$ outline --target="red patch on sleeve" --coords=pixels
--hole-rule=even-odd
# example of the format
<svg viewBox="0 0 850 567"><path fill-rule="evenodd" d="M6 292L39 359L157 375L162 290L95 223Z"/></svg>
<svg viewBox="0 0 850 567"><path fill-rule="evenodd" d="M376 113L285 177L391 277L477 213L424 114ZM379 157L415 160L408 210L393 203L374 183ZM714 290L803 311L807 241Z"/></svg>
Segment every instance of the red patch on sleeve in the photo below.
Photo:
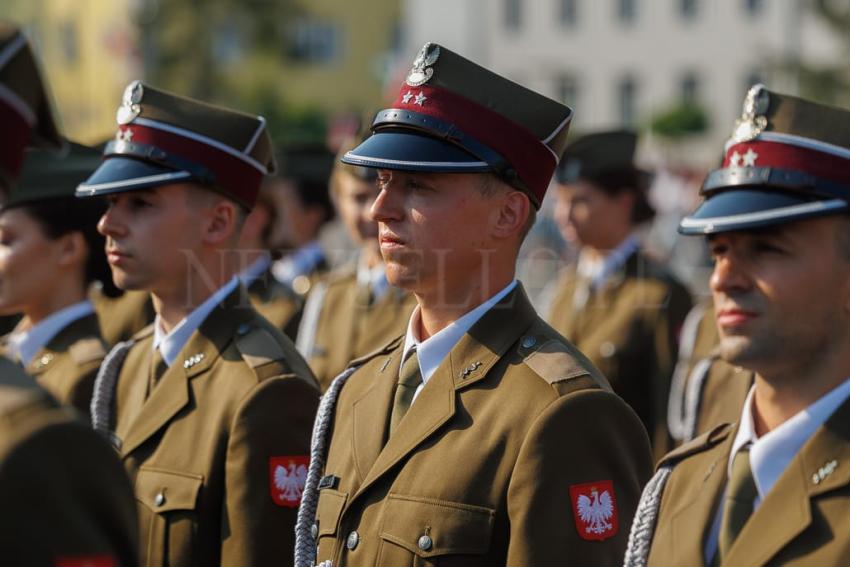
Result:
<svg viewBox="0 0 850 567"><path fill-rule="evenodd" d="M577 532L582 539L601 541L614 536L618 531L618 513L613 485L612 481L607 480L570 486L570 493Z"/></svg>
<svg viewBox="0 0 850 567"><path fill-rule="evenodd" d="M279 506L294 508L299 506L306 481L309 462L309 456L279 456L269 458L270 491L273 502Z"/></svg>
<svg viewBox="0 0 850 567"><path fill-rule="evenodd" d="M65 557L57 558L54 564L57 567L117 567L118 563L112 556L106 555L98 555L94 556L85 556Z"/></svg>

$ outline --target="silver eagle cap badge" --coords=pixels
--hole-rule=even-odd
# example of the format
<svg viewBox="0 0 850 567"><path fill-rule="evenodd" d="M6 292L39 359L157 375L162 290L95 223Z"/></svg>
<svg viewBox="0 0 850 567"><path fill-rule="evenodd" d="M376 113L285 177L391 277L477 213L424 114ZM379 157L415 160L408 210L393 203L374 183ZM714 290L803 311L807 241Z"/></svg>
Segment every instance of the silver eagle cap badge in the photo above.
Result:
<svg viewBox="0 0 850 567"><path fill-rule="evenodd" d="M769 107L770 101L769 94L766 88L763 84L757 84L750 88L744 100L743 111L741 118L735 121L735 128L730 142L737 143L749 141L755 138L767 128L768 121L765 115Z"/></svg>
<svg viewBox="0 0 850 567"><path fill-rule="evenodd" d="M140 114L141 110L139 104L144 96L144 90L141 82L137 80L129 84L125 89L122 100L122 104L117 111L116 120L118 124L122 125L130 123Z"/></svg>
<svg viewBox="0 0 850 567"><path fill-rule="evenodd" d="M408 74L406 79L406 83L411 86L419 86L425 84L433 75L434 70L430 67L435 64L439 57L440 53L440 49L438 45L429 42L422 47L413 63L413 67Z"/></svg>

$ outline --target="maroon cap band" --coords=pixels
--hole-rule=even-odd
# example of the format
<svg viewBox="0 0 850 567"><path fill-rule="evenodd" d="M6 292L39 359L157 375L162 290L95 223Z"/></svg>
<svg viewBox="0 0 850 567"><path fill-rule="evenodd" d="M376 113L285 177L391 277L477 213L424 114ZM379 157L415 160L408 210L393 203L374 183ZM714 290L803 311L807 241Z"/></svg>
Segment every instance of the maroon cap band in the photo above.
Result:
<svg viewBox="0 0 850 567"><path fill-rule="evenodd" d="M846 157L814 148L817 144L813 141L811 148L781 141L769 141L758 139L734 144L727 149L723 163L723 168L750 167L764 168L769 167L802 172L817 178L850 186L850 152L842 148L837 151L846 153Z"/></svg>
<svg viewBox="0 0 850 567"><path fill-rule="evenodd" d="M140 125L140 119L128 124L119 126L119 131L116 137L117 141L125 141L154 147L185 160L198 164L212 172L215 178L215 185L225 193L230 195L236 200L250 207L255 204L265 171L261 165L250 161L245 157L240 157L219 147L192 137L175 132L176 128L151 126L152 120ZM143 159L148 156L137 156L131 152L121 152L122 144L116 144L116 151L111 155L126 155ZM155 156L149 156L155 161Z"/></svg>
<svg viewBox="0 0 850 567"><path fill-rule="evenodd" d="M425 85L414 87L404 84L393 104L394 108L421 113L455 125L458 130L490 148L505 158L516 171L519 178L538 201L542 201L557 164L557 158L545 144L525 128L497 113L466 98L439 87Z"/></svg>

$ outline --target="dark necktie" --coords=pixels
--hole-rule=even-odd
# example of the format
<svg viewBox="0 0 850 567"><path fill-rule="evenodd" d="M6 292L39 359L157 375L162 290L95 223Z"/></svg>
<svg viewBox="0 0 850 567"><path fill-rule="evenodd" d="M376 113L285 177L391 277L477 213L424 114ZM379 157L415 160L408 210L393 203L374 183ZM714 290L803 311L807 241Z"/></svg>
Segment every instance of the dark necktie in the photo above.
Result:
<svg viewBox="0 0 850 567"><path fill-rule="evenodd" d="M411 406L415 393L422 380L416 348L412 348L400 369L398 382L395 394L390 423L390 435L391 435Z"/></svg>
<svg viewBox="0 0 850 567"><path fill-rule="evenodd" d="M159 348L155 348L152 358L151 363L148 382L147 397L149 397L157 384L168 368L168 366L163 357Z"/></svg>
<svg viewBox="0 0 850 567"><path fill-rule="evenodd" d="M727 556L734 542L753 512L755 499L758 493L752 474L750 463L750 448L748 444L737 452L733 460L730 477L728 481L721 524L718 541L718 550L717 555L721 561Z"/></svg>

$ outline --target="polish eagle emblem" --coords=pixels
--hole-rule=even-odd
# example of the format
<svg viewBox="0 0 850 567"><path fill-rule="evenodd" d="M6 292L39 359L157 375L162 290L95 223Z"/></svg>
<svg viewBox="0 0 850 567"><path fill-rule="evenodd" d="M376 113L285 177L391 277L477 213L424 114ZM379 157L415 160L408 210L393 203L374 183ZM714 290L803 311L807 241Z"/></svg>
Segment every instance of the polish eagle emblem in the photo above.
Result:
<svg viewBox="0 0 850 567"><path fill-rule="evenodd" d="M297 507L300 503L307 477L309 458L297 456L295 457L274 457L270 459L271 493L273 501L280 506L289 507Z"/></svg>
<svg viewBox="0 0 850 567"><path fill-rule="evenodd" d="M570 489L578 533L583 539L592 540L604 540L616 534L618 530L618 514L614 494L613 483L609 481L600 481L581 485L570 486Z"/></svg>
<svg viewBox="0 0 850 567"><path fill-rule="evenodd" d="M429 42L424 45L413 62L413 66L406 78L406 83L411 86L420 86L427 82L433 75L434 70L430 67L437 62L440 54L440 49L438 45Z"/></svg>

